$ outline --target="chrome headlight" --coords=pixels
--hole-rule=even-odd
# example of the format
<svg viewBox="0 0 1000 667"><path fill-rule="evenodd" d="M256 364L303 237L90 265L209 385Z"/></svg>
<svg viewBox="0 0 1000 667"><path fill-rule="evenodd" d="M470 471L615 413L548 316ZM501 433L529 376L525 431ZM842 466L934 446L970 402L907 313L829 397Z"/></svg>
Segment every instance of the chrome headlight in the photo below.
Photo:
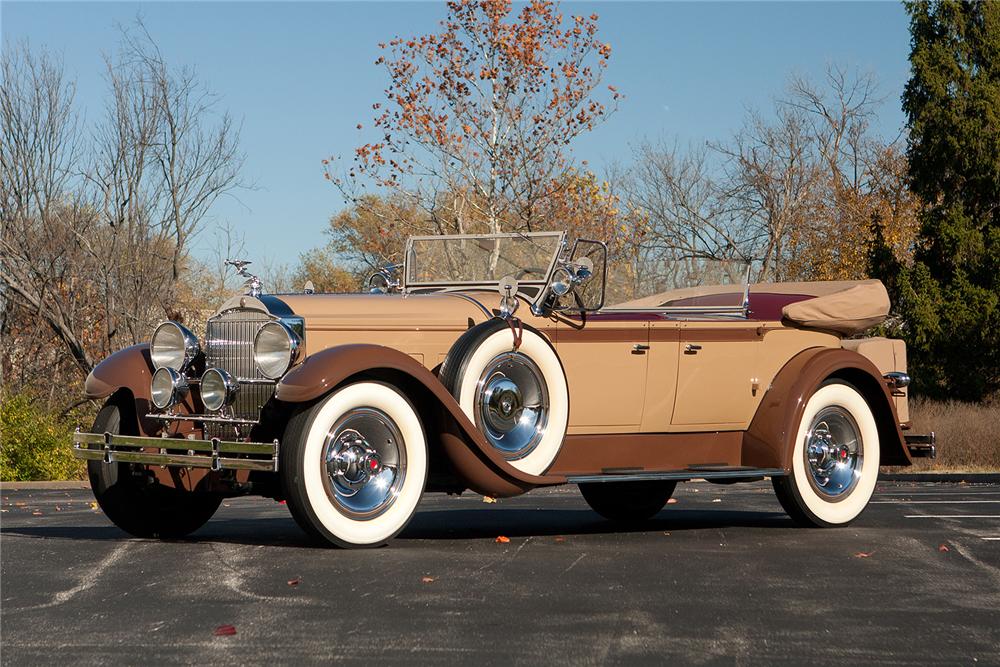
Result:
<svg viewBox="0 0 1000 667"><path fill-rule="evenodd" d="M208 411L215 412L234 402L240 385L231 375L222 369L210 368L203 375L201 381L201 396L204 406Z"/></svg>
<svg viewBox="0 0 1000 667"><path fill-rule="evenodd" d="M191 364L200 352L200 347L196 336L184 326L176 322L168 321L159 325L153 335L150 345L150 352L152 363L156 369L168 368L178 371L182 371Z"/></svg>
<svg viewBox="0 0 1000 667"><path fill-rule="evenodd" d="M169 367L163 367L154 372L151 382L151 401L157 409L165 409L182 401L188 391L188 384L186 378L177 371Z"/></svg>
<svg viewBox="0 0 1000 667"><path fill-rule="evenodd" d="M254 343L254 352L256 365L263 375L270 379L280 379L288 369L297 362L301 354L301 337L282 321L273 321L265 324L258 330Z"/></svg>

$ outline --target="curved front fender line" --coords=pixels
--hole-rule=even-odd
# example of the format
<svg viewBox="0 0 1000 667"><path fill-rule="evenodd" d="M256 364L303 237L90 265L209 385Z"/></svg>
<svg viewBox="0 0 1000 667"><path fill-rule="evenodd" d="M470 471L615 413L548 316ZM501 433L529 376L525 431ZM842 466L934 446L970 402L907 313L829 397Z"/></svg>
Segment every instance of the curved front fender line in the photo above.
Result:
<svg viewBox="0 0 1000 667"><path fill-rule="evenodd" d="M301 403L314 400L331 391L351 377L368 372L391 371L402 373L425 389L449 419L440 420L442 432L428 435L437 437L454 467L470 488L478 492L499 497L518 495L538 486L566 483L566 477L559 475L531 475L516 469L494 450L463 411L458 403L433 373L407 354L395 349L371 344L351 344L326 349L312 355L282 378L276 389L275 398L286 403Z"/></svg>

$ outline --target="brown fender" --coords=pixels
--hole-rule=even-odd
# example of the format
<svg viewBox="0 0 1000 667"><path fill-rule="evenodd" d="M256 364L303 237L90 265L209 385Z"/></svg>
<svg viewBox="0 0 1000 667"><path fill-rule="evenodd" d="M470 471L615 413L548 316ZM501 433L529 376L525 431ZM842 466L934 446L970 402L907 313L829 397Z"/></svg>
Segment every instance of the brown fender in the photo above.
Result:
<svg viewBox="0 0 1000 667"><path fill-rule="evenodd" d="M114 353L99 363L90 373L85 382L85 395L91 399L104 399L123 389L128 390L134 400L137 424L144 435L157 431L157 425L144 418L151 410L150 389L151 378L154 371L149 352L149 345L144 343L131 346Z"/></svg>
<svg viewBox="0 0 1000 667"><path fill-rule="evenodd" d="M811 348L797 354L780 370L772 382L743 438L742 465L763 468L781 468L789 472L796 433L808 399L826 379L837 378L849 382L860 391L872 409L879 433L881 465L910 465L911 461L889 390L877 368L866 358L856 352L839 348Z"/></svg>
<svg viewBox="0 0 1000 667"><path fill-rule="evenodd" d="M557 475L538 476L525 473L513 467L493 449L434 374L407 354L391 348L368 344L349 344L326 349L310 356L299 366L287 374L277 386L275 397L283 402L302 403L317 399L353 377L362 376L381 378L397 382L402 379L409 389L424 395L419 397L410 395L410 399L423 398L421 416L430 439L437 439L458 474L471 490L496 497L507 497L521 494L537 486L566 483L565 477Z"/></svg>

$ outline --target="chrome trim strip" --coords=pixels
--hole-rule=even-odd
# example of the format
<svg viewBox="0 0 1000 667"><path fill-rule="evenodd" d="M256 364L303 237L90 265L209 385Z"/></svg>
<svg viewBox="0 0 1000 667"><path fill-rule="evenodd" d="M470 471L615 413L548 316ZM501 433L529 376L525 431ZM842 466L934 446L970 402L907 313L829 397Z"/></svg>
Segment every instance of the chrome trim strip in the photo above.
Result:
<svg viewBox="0 0 1000 667"><path fill-rule="evenodd" d="M278 472L279 441L275 440L271 443L255 443L222 441L216 438L209 441L178 438L149 437L86 433L78 431L73 435L72 453L78 459L101 461L108 463L129 463L178 467L209 468L213 470L239 469ZM237 455L265 457L261 458L237 458ZM145 448L159 450L155 452L140 451ZM91 446L98 445L100 450Z"/></svg>
<svg viewBox="0 0 1000 667"><path fill-rule="evenodd" d="M148 413L145 418L167 421L191 421L239 425L246 424L253 425L261 423L259 419L246 418L226 417L216 415L194 414L156 413Z"/></svg>
<svg viewBox="0 0 1000 667"><path fill-rule="evenodd" d="M664 472L639 472L633 473L567 476L567 483L621 482L662 480L667 481L685 481L695 479L729 479L784 476L788 473L781 469L749 469L718 471L703 470L688 470Z"/></svg>

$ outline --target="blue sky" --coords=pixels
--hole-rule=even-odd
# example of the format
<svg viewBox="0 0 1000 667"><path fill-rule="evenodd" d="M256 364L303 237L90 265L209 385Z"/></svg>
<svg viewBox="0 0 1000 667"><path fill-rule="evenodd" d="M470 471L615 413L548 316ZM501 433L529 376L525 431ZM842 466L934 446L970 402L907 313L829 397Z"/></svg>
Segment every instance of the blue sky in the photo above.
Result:
<svg viewBox="0 0 1000 667"><path fill-rule="evenodd" d="M244 175L258 187L219 202L213 211L214 222L228 220L246 234L248 254L254 259L294 263L299 253L322 243L329 216L344 205L337 192L323 177L322 158L347 153L369 136L355 130L359 121L370 126L371 108L386 83L383 71L373 65L379 41L433 31L444 12L444 2L379 3L317 2L14 2L0 1L0 29L4 41L23 38L62 54L68 73L78 80L77 101L92 120L103 105L102 52L113 51L117 40L116 23L130 23L139 12L170 63L193 66L242 126L242 147L248 155ZM605 79L627 95L618 113L575 145L575 155L598 169L609 161L628 162L630 146L645 138L695 143L724 138L740 126L747 106L765 107L793 71L817 77L829 61L874 72L886 97L875 129L894 137L904 123L898 100L908 75L909 33L903 6L896 2L564 3L563 13L599 13L601 40L612 43L613 53ZM206 254L213 236L204 233L195 251Z"/></svg>

